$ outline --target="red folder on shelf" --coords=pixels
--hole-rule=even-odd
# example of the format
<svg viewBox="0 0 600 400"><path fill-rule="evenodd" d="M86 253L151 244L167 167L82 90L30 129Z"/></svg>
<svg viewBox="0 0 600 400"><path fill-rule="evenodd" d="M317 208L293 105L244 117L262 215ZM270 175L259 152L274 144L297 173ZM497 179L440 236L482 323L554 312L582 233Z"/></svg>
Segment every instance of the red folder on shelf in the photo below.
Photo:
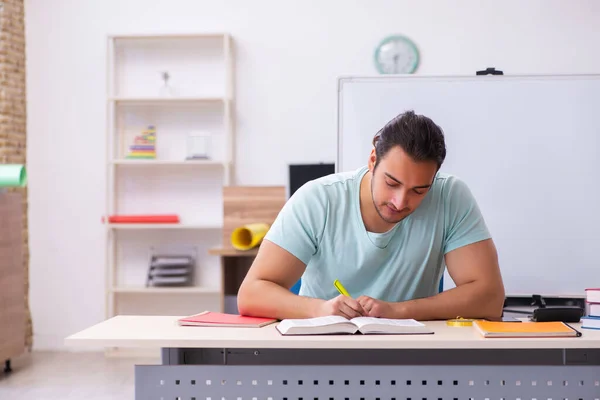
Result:
<svg viewBox="0 0 600 400"><path fill-rule="evenodd" d="M108 223L115 223L113 224L122 223L177 223L181 222L179 216L175 214L158 214L156 215L112 215L108 216ZM106 218L102 217L102 223L106 222Z"/></svg>

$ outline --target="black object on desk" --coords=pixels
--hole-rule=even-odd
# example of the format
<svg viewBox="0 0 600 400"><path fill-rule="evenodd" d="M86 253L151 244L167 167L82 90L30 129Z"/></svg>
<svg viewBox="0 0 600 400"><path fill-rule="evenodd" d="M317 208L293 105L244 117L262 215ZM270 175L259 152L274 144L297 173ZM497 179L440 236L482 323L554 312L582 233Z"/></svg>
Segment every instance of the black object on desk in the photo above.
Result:
<svg viewBox="0 0 600 400"><path fill-rule="evenodd" d="M531 319L532 321L541 322L553 321L570 322L579 322L584 312L580 307L574 306L562 306L546 307L546 303L544 299L541 295L533 295L533 305L538 307L533 312Z"/></svg>
<svg viewBox="0 0 600 400"><path fill-rule="evenodd" d="M537 322L548 322L552 321L569 322L579 322L585 311L581 306L559 305L547 306L546 301L541 295L532 295L532 301L529 310L504 308L505 312L513 313L528 314L531 320Z"/></svg>
<svg viewBox="0 0 600 400"><path fill-rule="evenodd" d="M581 317L584 315L581 309L577 307L571 307L565 306L563 307L559 307L539 308L535 309L531 318L532 321L539 322L557 321L566 322L579 322Z"/></svg>

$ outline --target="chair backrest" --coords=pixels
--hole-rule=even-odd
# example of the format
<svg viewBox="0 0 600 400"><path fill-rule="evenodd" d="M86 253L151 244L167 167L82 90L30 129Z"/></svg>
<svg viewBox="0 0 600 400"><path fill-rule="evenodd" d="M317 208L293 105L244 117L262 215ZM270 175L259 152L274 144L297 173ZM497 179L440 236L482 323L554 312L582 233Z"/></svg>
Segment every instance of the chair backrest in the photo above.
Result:
<svg viewBox="0 0 600 400"><path fill-rule="evenodd" d="M293 285L290 290L293 293L297 295L299 292L301 284L301 279Z"/></svg>

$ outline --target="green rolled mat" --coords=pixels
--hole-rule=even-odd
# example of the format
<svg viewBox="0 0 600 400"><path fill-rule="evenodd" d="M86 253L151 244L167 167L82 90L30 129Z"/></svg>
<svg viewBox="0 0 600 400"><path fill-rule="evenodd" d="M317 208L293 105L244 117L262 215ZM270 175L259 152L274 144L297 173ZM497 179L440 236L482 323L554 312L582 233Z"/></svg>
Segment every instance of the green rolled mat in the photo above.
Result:
<svg viewBox="0 0 600 400"><path fill-rule="evenodd" d="M25 166L20 164L0 164L0 187L24 187L27 182L27 175Z"/></svg>

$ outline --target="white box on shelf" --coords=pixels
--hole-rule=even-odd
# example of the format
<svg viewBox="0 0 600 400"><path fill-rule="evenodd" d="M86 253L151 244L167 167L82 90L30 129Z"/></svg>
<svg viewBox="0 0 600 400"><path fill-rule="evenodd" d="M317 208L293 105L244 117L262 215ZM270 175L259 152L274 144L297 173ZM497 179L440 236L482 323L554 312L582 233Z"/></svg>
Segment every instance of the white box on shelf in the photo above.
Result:
<svg viewBox="0 0 600 400"><path fill-rule="evenodd" d="M204 131L193 131L188 134L187 143L187 160L211 159L211 133Z"/></svg>

